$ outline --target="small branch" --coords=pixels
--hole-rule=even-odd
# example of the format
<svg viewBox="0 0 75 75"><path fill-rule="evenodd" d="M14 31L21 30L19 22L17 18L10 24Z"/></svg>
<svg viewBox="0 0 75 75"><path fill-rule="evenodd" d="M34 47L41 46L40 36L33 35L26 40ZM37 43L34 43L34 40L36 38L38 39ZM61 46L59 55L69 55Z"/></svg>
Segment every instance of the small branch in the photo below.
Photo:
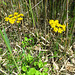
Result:
<svg viewBox="0 0 75 75"><path fill-rule="evenodd" d="M57 40L53 38L54 41L58 43L58 45L62 48L60 49L64 50L64 48L61 44L56 41ZM39 37L47 43L49 44L51 43L47 40L46 40L43 36ZM28 31L35 37L39 40L39 38L35 36L35 34L28 30L28 29L25 25L26 30ZM51 32L52 37L54 37L52 33Z"/></svg>
<svg viewBox="0 0 75 75"><path fill-rule="evenodd" d="M1 69L0 70L0 71L6 75L8 75L6 72Z"/></svg>
<svg viewBox="0 0 75 75"><path fill-rule="evenodd" d="M37 6L42 2L42 0L40 1L33 7L31 8L33 9ZM24 15L28 13L28 12L31 10L27 11Z"/></svg>
<svg viewBox="0 0 75 75"><path fill-rule="evenodd" d="M67 14L67 21L66 26L67 30L66 37L67 38L65 44L65 51L66 51L68 47L67 43L68 45L68 0L66 2L66 7L67 5L66 10L67 8L66 12L67 10L66 16Z"/></svg>
<svg viewBox="0 0 75 75"><path fill-rule="evenodd" d="M2 55L0 55L1 56L3 57L7 52L6 50L5 53L4 51Z"/></svg>

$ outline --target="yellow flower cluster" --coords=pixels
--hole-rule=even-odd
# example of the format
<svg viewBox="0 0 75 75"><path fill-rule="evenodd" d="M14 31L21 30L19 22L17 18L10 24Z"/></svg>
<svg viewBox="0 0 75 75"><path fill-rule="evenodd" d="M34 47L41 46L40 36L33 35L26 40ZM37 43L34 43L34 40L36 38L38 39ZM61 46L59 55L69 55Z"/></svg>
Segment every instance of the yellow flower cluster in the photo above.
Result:
<svg viewBox="0 0 75 75"><path fill-rule="evenodd" d="M62 33L62 32L66 30L66 26L64 25L65 24L61 25L58 20L53 21L55 20L49 20L49 23L51 27L52 27L54 32Z"/></svg>
<svg viewBox="0 0 75 75"><path fill-rule="evenodd" d="M7 17L5 17L5 21L9 21L9 23L14 24L16 21L16 23L20 23L23 18L21 17L25 16L23 14L19 14L16 12L13 14L11 14Z"/></svg>

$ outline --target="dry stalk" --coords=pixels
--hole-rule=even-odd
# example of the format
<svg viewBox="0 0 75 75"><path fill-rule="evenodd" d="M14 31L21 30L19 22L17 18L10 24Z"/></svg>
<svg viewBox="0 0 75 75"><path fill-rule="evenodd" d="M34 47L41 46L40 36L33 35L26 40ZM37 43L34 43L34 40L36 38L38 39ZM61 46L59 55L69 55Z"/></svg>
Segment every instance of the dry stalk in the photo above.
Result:
<svg viewBox="0 0 75 75"><path fill-rule="evenodd" d="M0 68L0 71L6 75L10 75L8 74L3 70Z"/></svg>

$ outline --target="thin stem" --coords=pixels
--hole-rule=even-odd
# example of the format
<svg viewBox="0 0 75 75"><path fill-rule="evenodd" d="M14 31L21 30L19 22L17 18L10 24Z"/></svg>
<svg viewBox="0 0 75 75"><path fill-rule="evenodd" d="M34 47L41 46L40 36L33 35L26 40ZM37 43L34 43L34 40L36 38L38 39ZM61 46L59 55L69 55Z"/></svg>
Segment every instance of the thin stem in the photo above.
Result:
<svg viewBox="0 0 75 75"><path fill-rule="evenodd" d="M47 21L47 0L46 0L45 5L45 40L46 38L46 33ZM46 42L45 43L46 45ZM45 48L46 48L46 47L45 46Z"/></svg>
<svg viewBox="0 0 75 75"><path fill-rule="evenodd" d="M66 23L67 29L67 40L68 38L68 0L67 1L67 25Z"/></svg>
<svg viewBox="0 0 75 75"><path fill-rule="evenodd" d="M67 2L67 22L66 26L67 28L66 39L66 50L68 47L68 0L67 0L66 4Z"/></svg>
<svg viewBox="0 0 75 75"><path fill-rule="evenodd" d="M8 75L6 72L1 69L0 70L0 71L6 75Z"/></svg>
<svg viewBox="0 0 75 75"><path fill-rule="evenodd" d="M32 15L33 22L34 28L35 26L35 22L32 9L31 2L31 0L29 0L29 5L30 11Z"/></svg>

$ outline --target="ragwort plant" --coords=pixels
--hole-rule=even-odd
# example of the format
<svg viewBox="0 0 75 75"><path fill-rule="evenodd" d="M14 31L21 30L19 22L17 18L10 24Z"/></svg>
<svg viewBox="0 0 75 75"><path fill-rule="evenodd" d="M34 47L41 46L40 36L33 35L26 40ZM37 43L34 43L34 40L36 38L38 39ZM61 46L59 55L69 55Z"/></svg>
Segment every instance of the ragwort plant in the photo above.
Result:
<svg viewBox="0 0 75 75"><path fill-rule="evenodd" d="M23 20L23 16L25 16L23 14L19 14L16 12L13 14L11 14L7 17L5 17L5 21L9 21L10 24L19 23Z"/></svg>
<svg viewBox="0 0 75 75"><path fill-rule="evenodd" d="M22 20L23 22L23 16L25 16L21 13L20 15L18 12L14 12L14 14L7 15L9 16L4 18L6 22L10 23L11 25L11 30L13 30L13 26L12 25L16 24L17 27L18 37L20 37L19 33L20 34L19 28L21 23ZM19 42L20 39L21 38L17 38ZM23 29L23 24L22 26L22 31Z"/></svg>
<svg viewBox="0 0 75 75"><path fill-rule="evenodd" d="M53 21L55 20L49 20L49 25L50 23L51 28L53 28L53 31L56 32L61 33L65 31L66 31L66 25L63 24L63 25L60 24L58 20Z"/></svg>

